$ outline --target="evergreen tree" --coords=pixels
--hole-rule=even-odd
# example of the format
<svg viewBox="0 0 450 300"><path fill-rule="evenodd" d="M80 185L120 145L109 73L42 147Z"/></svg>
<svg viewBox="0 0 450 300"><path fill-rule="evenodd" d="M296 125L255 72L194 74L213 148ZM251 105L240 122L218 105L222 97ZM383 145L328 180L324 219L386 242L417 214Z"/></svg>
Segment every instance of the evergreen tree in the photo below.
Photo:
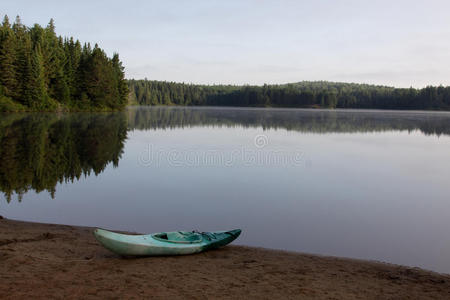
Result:
<svg viewBox="0 0 450 300"><path fill-rule="evenodd" d="M36 109L43 109L48 108L48 98L46 85L45 80L45 76L44 61L41 49L39 44L37 44L33 52L31 60L31 70L30 91L31 95L30 100L29 107Z"/></svg>
<svg viewBox="0 0 450 300"><path fill-rule="evenodd" d="M21 93L20 102L25 105L31 108L34 102L33 97L34 90L33 79L32 46L32 44L30 36L26 36L23 40L21 50L19 54L18 58L20 69L21 86Z"/></svg>
<svg viewBox="0 0 450 300"><path fill-rule="evenodd" d="M64 38L56 36L53 18L45 28L37 24L30 28L23 25L18 16L12 27L6 15L0 29L0 94L0 109L9 109L15 105L21 109L24 104L26 109L35 110L43 109L50 110L60 107L67 109L99 109L106 110L123 108L127 103L129 93L122 64L117 53L110 59L97 44L93 50L89 43L82 47L79 41L72 38Z"/></svg>
<svg viewBox="0 0 450 300"><path fill-rule="evenodd" d="M218 85L210 86L143 80L129 80L128 82L131 92L139 104L148 105L155 105L159 104L168 105L206 105L229 106L250 106L299 107L346 108L408 109L421 109L450 110L450 87L428 87L419 90L411 88L405 89L371 85L327 82L303 82L281 85L247 86L236 86Z"/></svg>
<svg viewBox="0 0 450 300"><path fill-rule="evenodd" d="M125 105L127 102L129 91L128 85L125 79L124 67L123 67L122 63L119 58L119 54L118 53L114 53L112 60L112 64L115 76L116 83L115 83L118 87L120 105Z"/></svg>
<svg viewBox="0 0 450 300"><path fill-rule="evenodd" d="M18 91L18 86L17 75L16 70L17 68L15 64L16 60L16 43L15 36L10 24L7 16L5 16L3 22L1 29L0 46L0 85L2 85L3 92L5 96L15 99L19 98Z"/></svg>
<svg viewBox="0 0 450 300"><path fill-rule="evenodd" d="M116 108L116 105L120 107L120 103L115 103L120 98L119 89L116 83L116 80L112 64L108 59L104 51L99 48L96 44L91 55L87 58L83 75L84 79L84 86L88 97L93 102L93 106L101 108L104 107L109 107Z"/></svg>
<svg viewBox="0 0 450 300"><path fill-rule="evenodd" d="M25 92L29 83L30 78L28 75L29 62L28 58L31 54L32 48L31 44L31 40L27 32L27 28L21 22L20 18L17 15L13 28L16 40L16 56L15 60L16 74L18 80L16 88L17 97L17 101L23 104L26 104L25 96Z"/></svg>

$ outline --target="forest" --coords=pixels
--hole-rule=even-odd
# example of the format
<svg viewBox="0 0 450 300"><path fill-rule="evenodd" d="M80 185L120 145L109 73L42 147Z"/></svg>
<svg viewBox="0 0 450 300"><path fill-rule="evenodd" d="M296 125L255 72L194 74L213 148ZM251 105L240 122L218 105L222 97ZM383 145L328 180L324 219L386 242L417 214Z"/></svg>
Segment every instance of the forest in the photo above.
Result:
<svg viewBox="0 0 450 300"><path fill-rule="evenodd" d="M0 28L0 111L37 111L118 110L122 108L127 104L128 96L128 87L124 77L124 68L116 52L110 59L106 54L97 44L93 47L88 43L83 45L72 37L66 38L56 35L54 20L50 20L49 24L44 28L37 24L31 27L24 26L18 16L12 25L6 15Z"/></svg>
<svg viewBox="0 0 450 300"><path fill-rule="evenodd" d="M6 15L0 28L0 111L101 111L120 110L130 103L145 105L230 106L257 107L339 108L426 110L450 110L450 87L438 86L429 86L421 89L409 88L398 88L365 84L343 83L321 81L311 82L305 81L296 83L258 86L246 85L203 85L147 80L126 80L123 66L116 52L111 58L96 44L92 47L89 43L82 44L78 39L56 36L53 18L45 28L37 24L30 27L24 26L18 16L12 25Z"/></svg>
<svg viewBox="0 0 450 300"><path fill-rule="evenodd" d="M450 87L440 86L436 87L430 86L420 89L410 88L399 88L362 84L329 82L323 81L311 82L307 81L289 84L256 86L214 85L200 85L159 81L154 81L146 80L128 80L130 92L130 102L142 105L189 105L222 106L276 107L323 108L395 109L412 110L450 110Z"/></svg>

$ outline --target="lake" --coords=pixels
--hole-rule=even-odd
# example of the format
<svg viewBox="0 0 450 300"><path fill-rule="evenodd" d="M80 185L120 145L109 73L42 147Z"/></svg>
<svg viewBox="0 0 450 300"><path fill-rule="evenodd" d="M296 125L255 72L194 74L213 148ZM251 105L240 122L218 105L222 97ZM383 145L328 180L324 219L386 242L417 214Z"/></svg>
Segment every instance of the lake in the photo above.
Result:
<svg viewBox="0 0 450 300"><path fill-rule="evenodd" d="M179 230L195 230L206 231L242 228L243 233L236 243L246 245L338 256L376 260L450 273L450 112L425 112L349 110L319 110L242 108L130 107L124 113L69 113L0 114L0 214L7 218L40 222L92 226L145 233Z"/></svg>

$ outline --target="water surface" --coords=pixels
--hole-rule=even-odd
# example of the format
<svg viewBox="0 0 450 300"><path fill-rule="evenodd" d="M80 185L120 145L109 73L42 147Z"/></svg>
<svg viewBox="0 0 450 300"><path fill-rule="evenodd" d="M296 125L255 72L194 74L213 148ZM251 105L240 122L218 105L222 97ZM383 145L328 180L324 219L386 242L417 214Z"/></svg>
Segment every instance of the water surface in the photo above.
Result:
<svg viewBox="0 0 450 300"><path fill-rule="evenodd" d="M426 112L360 111L277 109L131 107L125 113L23 114L0 115L0 192L0 214L8 218L42 222L92 226L141 232L152 232L176 230L214 230L242 228L244 232L237 243L241 244L330 255L378 260L430 269L450 274L450 241L448 231L450 227L450 113Z"/></svg>

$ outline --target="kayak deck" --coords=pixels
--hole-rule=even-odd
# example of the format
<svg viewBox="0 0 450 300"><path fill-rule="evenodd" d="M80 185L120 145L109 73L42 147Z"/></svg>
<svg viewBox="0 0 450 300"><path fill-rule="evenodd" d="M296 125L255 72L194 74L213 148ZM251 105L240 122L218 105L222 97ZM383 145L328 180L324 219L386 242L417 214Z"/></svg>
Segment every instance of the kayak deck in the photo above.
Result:
<svg viewBox="0 0 450 300"><path fill-rule="evenodd" d="M152 237L156 239L164 242L177 243L183 243L187 244L200 243L203 241L201 234L200 234L193 232L177 231L179 232L168 232L153 234Z"/></svg>

